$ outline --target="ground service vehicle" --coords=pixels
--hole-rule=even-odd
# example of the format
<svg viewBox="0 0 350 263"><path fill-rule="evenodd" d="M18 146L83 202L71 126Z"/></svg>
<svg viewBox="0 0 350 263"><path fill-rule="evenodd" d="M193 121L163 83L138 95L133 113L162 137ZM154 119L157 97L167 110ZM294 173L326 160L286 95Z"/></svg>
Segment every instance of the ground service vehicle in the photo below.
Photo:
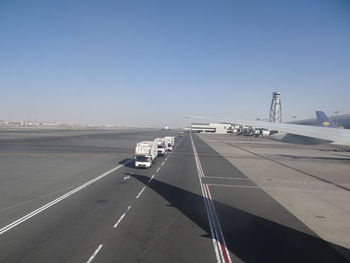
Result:
<svg viewBox="0 0 350 263"><path fill-rule="evenodd" d="M168 151L172 151L174 147L175 143L175 137L166 136L168 137L164 137L166 149Z"/></svg>
<svg viewBox="0 0 350 263"><path fill-rule="evenodd" d="M157 143L158 147L157 152L158 150L158 156L164 156L167 152L166 146L165 143L165 139L163 138L156 138L154 141Z"/></svg>
<svg viewBox="0 0 350 263"><path fill-rule="evenodd" d="M136 145L135 154L135 167L142 167L147 168L151 167L154 162L157 155L157 143L153 141L145 141L141 142Z"/></svg>

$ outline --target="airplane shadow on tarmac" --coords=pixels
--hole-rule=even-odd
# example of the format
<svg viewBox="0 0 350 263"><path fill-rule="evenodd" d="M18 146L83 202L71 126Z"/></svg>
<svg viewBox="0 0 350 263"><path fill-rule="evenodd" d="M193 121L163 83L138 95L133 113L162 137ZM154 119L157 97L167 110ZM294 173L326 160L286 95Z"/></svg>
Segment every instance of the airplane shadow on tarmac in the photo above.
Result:
<svg viewBox="0 0 350 263"><path fill-rule="evenodd" d="M325 241L316 236L311 235L274 222L219 202L212 200L216 209L220 214L225 216L220 218L220 222L228 249L237 257L245 262L294 262L292 263L301 262L333 262L350 262L337 251L342 251L345 255L349 255L350 250ZM180 211L187 217L200 227L207 232L206 237L211 238L211 233L204 204L204 200L202 196L174 186L162 182L155 179L148 183L149 178L145 176L133 174L132 176L156 192L164 198L174 207Z"/></svg>

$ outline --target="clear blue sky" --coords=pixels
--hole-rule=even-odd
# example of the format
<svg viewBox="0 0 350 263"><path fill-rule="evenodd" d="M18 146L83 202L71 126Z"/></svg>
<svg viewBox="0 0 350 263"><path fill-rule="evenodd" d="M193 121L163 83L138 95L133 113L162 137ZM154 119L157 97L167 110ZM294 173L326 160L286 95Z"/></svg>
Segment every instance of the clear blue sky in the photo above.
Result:
<svg viewBox="0 0 350 263"><path fill-rule="evenodd" d="M331 115L336 110L350 114L350 0L295 0L257 1L243 0L193 1L189 0L91 1L34 1L0 0L0 120L35 120L74 123L174 126L187 124L186 115L198 115L255 119L268 117L271 94L275 89L282 92L283 120L290 120L294 114L298 119L313 117L315 110L322 109Z"/></svg>

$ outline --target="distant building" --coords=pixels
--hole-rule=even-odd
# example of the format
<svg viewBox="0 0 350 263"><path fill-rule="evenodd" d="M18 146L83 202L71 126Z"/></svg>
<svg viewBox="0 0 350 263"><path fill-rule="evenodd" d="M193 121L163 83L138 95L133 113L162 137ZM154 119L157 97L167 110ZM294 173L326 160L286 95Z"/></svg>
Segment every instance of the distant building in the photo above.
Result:
<svg viewBox="0 0 350 263"><path fill-rule="evenodd" d="M207 133L224 134L231 133L232 129L232 128L231 124L210 123L192 123L191 126L191 131L194 132L203 133Z"/></svg>
<svg viewBox="0 0 350 263"><path fill-rule="evenodd" d="M21 126L22 124L22 122L13 121L9 121L8 124L8 125L17 126Z"/></svg>

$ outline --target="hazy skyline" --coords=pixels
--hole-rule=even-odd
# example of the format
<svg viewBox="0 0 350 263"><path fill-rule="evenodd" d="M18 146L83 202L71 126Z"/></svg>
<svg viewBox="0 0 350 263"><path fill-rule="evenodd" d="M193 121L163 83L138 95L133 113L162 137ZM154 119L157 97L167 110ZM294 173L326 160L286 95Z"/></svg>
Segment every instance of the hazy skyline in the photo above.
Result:
<svg viewBox="0 0 350 263"><path fill-rule="evenodd" d="M342 114L350 113L350 2L345 0L283 1L166 1L11 1L0 1L0 86L2 102L0 106L0 120L34 120L70 123L112 124L150 126L182 126L191 122L183 117L189 115L216 116L222 118L267 118L273 90L281 91L283 120L291 120L293 115L300 119L314 117L314 110L323 110L331 116L338 109Z"/></svg>

